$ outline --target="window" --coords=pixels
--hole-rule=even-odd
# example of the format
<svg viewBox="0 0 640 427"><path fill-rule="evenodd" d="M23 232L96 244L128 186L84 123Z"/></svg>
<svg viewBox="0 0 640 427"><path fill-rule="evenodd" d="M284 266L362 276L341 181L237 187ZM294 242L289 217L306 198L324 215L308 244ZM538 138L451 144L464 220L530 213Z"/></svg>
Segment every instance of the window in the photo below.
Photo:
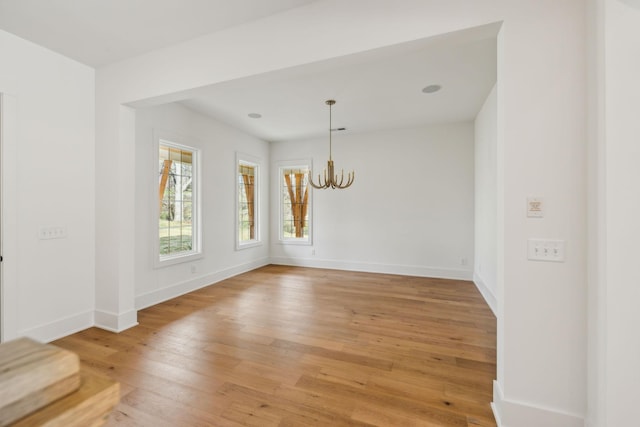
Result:
<svg viewBox="0 0 640 427"><path fill-rule="evenodd" d="M237 169L236 173L237 193L237 222L237 249L253 246L260 243L259 232L258 197L259 193L259 167L258 160L243 154L237 154Z"/></svg>
<svg viewBox="0 0 640 427"><path fill-rule="evenodd" d="M197 185L198 177L197 170L198 150L193 148L160 139L158 154L158 203L159 207L158 246L159 261L177 260L182 261L185 256L200 254L198 218L198 202Z"/></svg>
<svg viewBox="0 0 640 427"><path fill-rule="evenodd" d="M281 204L280 241L288 243L311 244L310 193L311 189L308 183L308 172L310 168L308 164L303 165L285 166L279 168L280 182Z"/></svg>

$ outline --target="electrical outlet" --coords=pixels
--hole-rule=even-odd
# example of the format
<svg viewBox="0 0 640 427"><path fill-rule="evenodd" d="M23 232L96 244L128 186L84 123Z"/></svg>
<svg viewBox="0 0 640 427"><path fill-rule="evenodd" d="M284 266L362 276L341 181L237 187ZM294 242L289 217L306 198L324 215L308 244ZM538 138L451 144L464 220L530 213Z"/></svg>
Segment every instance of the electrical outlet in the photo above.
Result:
<svg viewBox="0 0 640 427"><path fill-rule="evenodd" d="M528 239L528 259L537 261L560 262L564 262L565 258L565 241L561 240L541 239Z"/></svg>

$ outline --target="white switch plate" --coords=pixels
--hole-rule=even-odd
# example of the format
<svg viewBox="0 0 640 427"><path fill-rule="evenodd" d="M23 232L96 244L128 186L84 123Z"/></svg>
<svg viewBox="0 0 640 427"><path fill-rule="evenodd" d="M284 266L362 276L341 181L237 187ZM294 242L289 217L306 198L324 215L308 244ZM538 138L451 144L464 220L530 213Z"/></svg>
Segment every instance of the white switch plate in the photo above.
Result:
<svg viewBox="0 0 640 427"><path fill-rule="evenodd" d="M58 226L53 227L40 227L38 232L38 236L40 240L55 239L67 238L67 232L66 227Z"/></svg>
<svg viewBox="0 0 640 427"><path fill-rule="evenodd" d="M554 262L564 262L565 258L565 240L537 239L528 239L528 259L530 260Z"/></svg>

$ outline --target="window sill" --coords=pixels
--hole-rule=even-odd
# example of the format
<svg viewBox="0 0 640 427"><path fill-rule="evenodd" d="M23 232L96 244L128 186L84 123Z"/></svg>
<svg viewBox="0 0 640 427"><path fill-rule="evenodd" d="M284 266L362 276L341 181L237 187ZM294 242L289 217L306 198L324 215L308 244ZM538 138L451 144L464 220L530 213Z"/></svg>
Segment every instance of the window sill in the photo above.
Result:
<svg viewBox="0 0 640 427"><path fill-rule="evenodd" d="M193 252L187 254L170 256L161 258L156 258L155 263L155 268L161 268L165 267L179 264L194 261L203 258L204 256L202 252Z"/></svg>
<svg viewBox="0 0 640 427"><path fill-rule="evenodd" d="M249 241L251 242L242 243L236 242L236 251L262 246L262 241Z"/></svg>
<svg viewBox="0 0 640 427"><path fill-rule="evenodd" d="M281 239L280 238L279 243L285 245L294 245L307 246L311 246L313 242L309 239Z"/></svg>

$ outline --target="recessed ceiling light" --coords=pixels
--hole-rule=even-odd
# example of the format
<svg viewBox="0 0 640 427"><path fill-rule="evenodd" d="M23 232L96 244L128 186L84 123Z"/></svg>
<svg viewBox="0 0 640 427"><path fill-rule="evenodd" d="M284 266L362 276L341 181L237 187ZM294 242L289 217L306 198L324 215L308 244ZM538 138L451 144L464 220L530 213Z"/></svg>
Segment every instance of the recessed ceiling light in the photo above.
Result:
<svg viewBox="0 0 640 427"><path fill-rule="evenodd" d="M257 119L262 117L262 115L258 113L250 113L249 112L248 117L252 118Z"/></svg>
<svg viewBox="0 0 640 427"><path fill-rule="evenodd" d="M438 91L442 88L442 86L438 84L432 84L434 85L429 85L423 88L422 91L424 93L434 93Z"/></svg>

